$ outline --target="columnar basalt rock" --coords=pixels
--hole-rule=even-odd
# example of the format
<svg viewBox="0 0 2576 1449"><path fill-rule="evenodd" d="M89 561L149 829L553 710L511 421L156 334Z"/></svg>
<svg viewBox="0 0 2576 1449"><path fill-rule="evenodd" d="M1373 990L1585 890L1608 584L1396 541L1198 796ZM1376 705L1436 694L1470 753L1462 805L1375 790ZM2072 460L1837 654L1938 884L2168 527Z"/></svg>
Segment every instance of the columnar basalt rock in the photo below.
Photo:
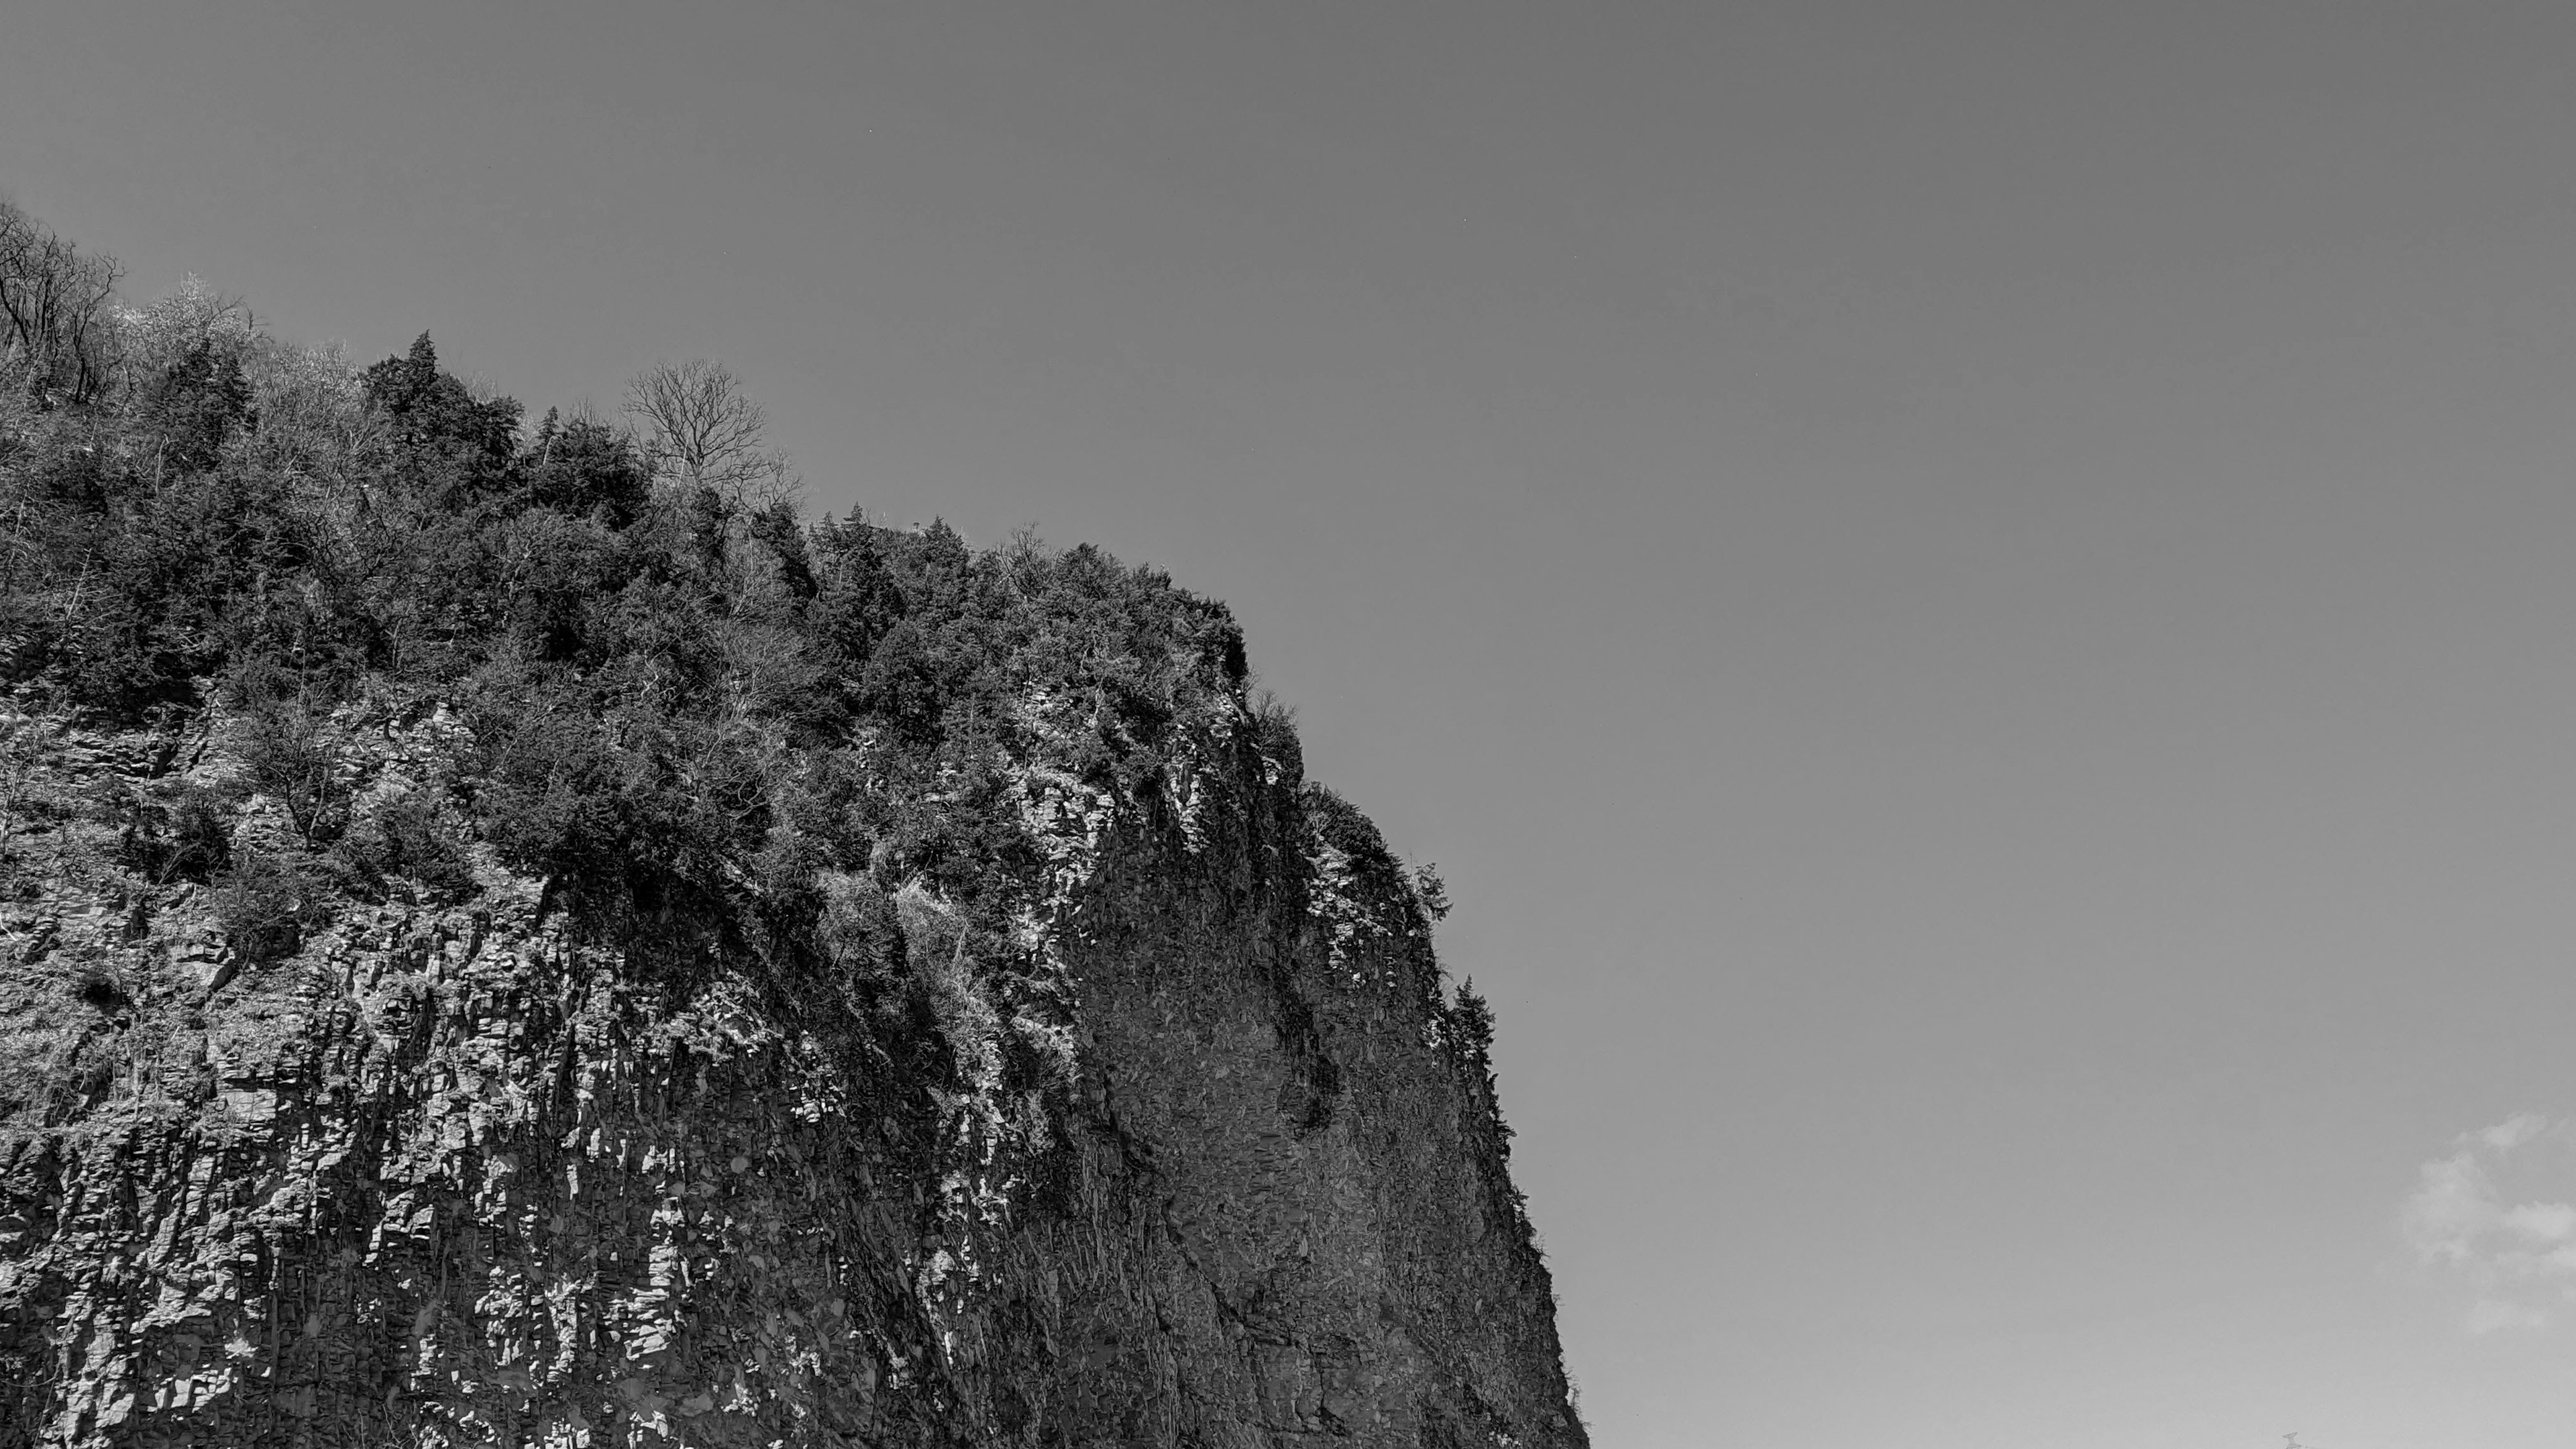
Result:
<svg viewBox="0 0 2576 1449"><path fill-rule="evenodd" d="M295 902L292 940L246 943L209 888L133 869L119 802L240 782L239 731L215 710L175 733L100 733L42 713L11 716L0 1036L0 1445L1214 1445L1574 1446L1585 1443L1559 1362L1549 1281L1511 1183L1481 1037L1444 995L1422 900L1364 819L1266 746L1222 679L1171 730L1158 790L1118 795L1040 752L1016 766L1019 849L1008 928L985 926L892 853L825 881L824 954L795 973L687 938L669 954L585 927L552 887L470 844L471 891ZM334 774L359 821L391 799L441 799L469 769L470 731L446 708L343 704L324 730ZM253 793L228 826L236 853L297 826L285 804ZM1037 738L1078 702L1035 695L1024 708Z"/></svg>

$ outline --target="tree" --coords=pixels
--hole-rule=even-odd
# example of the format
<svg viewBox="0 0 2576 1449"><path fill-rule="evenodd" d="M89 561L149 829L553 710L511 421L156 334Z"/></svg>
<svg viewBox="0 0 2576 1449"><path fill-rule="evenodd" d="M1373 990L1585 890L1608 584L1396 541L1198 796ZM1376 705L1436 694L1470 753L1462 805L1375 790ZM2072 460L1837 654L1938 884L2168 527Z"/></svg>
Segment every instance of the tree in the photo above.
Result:
<svg viewBox="0 0 2576 1449"><path fill-rule="evenodd" d="M508 398L477 399L465 383L441 369L429 333L418 336L405 358L389 358L366 369L360 378L367 398L388 421L412 489L423 498L450 511L507 488L517 453L520 406Z"/></svg>
<svg viewBox="0 0 2576 1449"><path fill-rule="evenodd" d="M530 501L575 516L598 516L613 529L630 525L645 506L649 480L646 468L635 456L628 436L604 423L579 411L567 422L550 409L539 428L524 468Z"/></svg>
<svg viewBox="0 0 2576 1449"><path fill-rule="evenodd" d="M750 513L766 512L780 500L792 502L798 489L783 452L767 446L765 411L747 396L737 375L723 364L702 358L678 363L659 363L630 381L624 409L644 426L650 458L657 474L694 488L708 488Z"/></svg>
<svg viewBox="0 0 2576 1449"><path fill-rule="evenodd" d="M83 253L9 202L0 199L0 376L21 384L41 406L80 405L97 397L105 389L113 367L116 337L113 295L121 270L112 257Z"/></svg>
<svg viewBox="0 0 2576 1449"><path fill-rule="evenodd" d="M133 389L144 387L197 354L246 359L261 339L256 323L238 299L223 295L191 273L170 293L138 309L117 310L118 358L129 398Z"/></svg>

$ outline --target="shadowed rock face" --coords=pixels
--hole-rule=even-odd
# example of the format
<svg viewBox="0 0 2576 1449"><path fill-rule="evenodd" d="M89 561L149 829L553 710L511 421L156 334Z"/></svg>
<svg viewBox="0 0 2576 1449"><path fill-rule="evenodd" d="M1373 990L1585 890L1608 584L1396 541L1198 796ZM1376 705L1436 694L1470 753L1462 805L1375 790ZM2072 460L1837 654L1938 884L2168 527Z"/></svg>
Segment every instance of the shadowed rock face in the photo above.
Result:
<svg viewBox="0 0 2576 1449"><path fill-rule="evenodd" d="M117 802L240 777L235 726L203 715L184 737L84 732L55 717L12 717L0 1031L0 1445L220 1445L1584 1445L1560 1366L1549 1280L1508 1177L1478 1008L1443 999L1423 903L1362 816L1311 785L1217 680L1207 708L1174 724L1155 789L1116 795L1034 755L1014 767L1007 915L965 909L892 854L824 881L823 951L784 962L683 930L596 932L478 841L466 847L474 890L292 902L293 930L252 944L204 885L155 883L121 863ZM320 734L354 806L463 788L470 738L434 699L342 704ZM256 793L228 826L238 851L294 824Z"/></svg>

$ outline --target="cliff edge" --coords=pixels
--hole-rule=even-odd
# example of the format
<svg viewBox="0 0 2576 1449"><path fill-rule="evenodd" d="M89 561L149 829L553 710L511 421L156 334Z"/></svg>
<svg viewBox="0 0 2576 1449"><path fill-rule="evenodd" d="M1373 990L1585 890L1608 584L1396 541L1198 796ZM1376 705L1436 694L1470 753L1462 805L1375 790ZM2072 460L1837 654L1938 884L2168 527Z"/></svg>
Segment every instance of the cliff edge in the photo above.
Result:
<svg viewBox="0 0 2576 1449"><path fill-rule="evenodd" d="M0 1445L1584 1445L1560 1363L1549 1280L1509 1174L1480 1000L1444 990L1431 943L1437 885L1400 867L1361 813L1304 779L1292 726L1249 698L1240 634L1222 608L1089 549L971 551L951 532L821 523L666 468L629 434L473 395L421 345L366 372L265 340L198 296L174 312L109 316L112 363L73 387L26 345L0 360L0 487L13 520L0 629Z"/></svg>

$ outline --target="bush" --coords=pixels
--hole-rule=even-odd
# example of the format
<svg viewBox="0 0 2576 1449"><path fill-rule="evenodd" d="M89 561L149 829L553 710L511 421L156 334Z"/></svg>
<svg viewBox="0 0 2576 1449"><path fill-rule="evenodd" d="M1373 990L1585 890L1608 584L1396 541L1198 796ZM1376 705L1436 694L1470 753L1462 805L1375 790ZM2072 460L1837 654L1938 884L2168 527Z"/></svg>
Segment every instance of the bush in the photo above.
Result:
<svg viewBox="0 0 2576 1449"><path fill-rule="evenodd" d="M212 907L232 949L245 964L262 964L287 958L300 948L302 926L315 907L311 882L296 862L271 855L245 853L216 881Z"/></svg>
<svg viewBox="0 0 2576 1449"><path fill-rule="evenodd" d="M231 866L229 809L221 794L190 783L167 806L139 796L126 802L118 852L120 863L158 885L177 880L208 884Z"/></svg>

